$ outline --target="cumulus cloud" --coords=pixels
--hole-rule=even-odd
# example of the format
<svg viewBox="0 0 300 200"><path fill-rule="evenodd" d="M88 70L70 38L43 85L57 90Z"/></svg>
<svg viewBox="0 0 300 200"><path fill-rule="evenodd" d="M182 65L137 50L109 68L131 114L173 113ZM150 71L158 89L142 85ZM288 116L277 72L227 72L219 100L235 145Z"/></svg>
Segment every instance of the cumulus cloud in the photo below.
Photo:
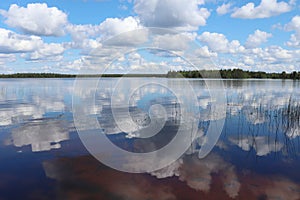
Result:
<svg viewBox="0 0 300 200"><path fill-rule="evenodd" d="M66 27L66 31L70 34L72 38L72 42L67 43L66 45L70 48L86 49L88 50L92 48L97 48L101 46L101 42L96 38L101 34L100 30L99 25L95 25L87 24L82 25L68 24Z"/></svg>
<svg viewBox="0 0 300 200"><path fill-rule="evenodd" d="M222 5L217 7L216 11L219 15L223 15L228 13L232 11L232 4L230 3L225 4L225 3L223 4Z"/></svg>
<svg viewBox="0 0 300 200"><path fill-rule="evenodd" d="M132 17L131 16L123 19L117 18L108 18L99 25L99 29L104 37L111 37L119 34L125 32L132 31L136 29L142 28L142 26L138 18Z"/></svg>
<svg viewBox="0 0 300 200"><path fill-rule="evenodd" d="M278 71L280 72L284 70L289 72L295 70L296 68L296 64L299 59L299 54L300 52L293 50L288 50L283 48L279 46L268 46L270 47L262 48L256 48L248 49L245 54L242 58L240 62L250 64L253 68L253 66L254 65L250 62L255 63L256 68L260 70L274 71ZM252 58L247 60L247 56Z"/></svg>
<svg viewBox="0 0 300 200"><path fill-rule="evenodd" d="M62 44L54 43L46 44L45 42L42 46L35 51L29 54L29 55L28 59L31 60L43 60L43 59L47 60L51 59L52 60L60 60L62 57L63 52L64 54L65 49Z"/></svg>
<svg viewBox="0 0 300 200"><path fill-rule="evenodd" d="M290 4L283 1L279 2L276 1L278 0L262 0L260 4L257 6L252 2L248 3L240 8L239 7L236 11L232 13L231 17L236 18L250 19L263 18L268 18L270 17L279 15L283 13L289 12L292 8Z"/></svg>
<svg viewBox="0 0 300 200"><path fill-rule="evenodd" d="M199 56L204 58L217 57L217 53L215 52L211 52L207 46L204 46L195 50L195 54Z"/></svg>
<svg viewBox="0 0 300 200"><path fill-rule="evenodd" d="M219 33L215 33L205 32L198 36L198 39L203 43L209 47L209 49L215 52L226 53L236 53L244 51L245 48L244 47L240 45L239 41L235 40L231 41L228 40L225 35Z"/></svg>
<svg viewBox="0 0 300 200"><path fill-rule="evenodd" d="M257 30L253 33L255 34L250 34L247 39L245 46L248 48L251 48L258 47L263 43L267 42L268 38L272 37L272 35L273 34L269 33L263 31Z"/></svg>
<svg viewBox="0 0 300 200"><path fill-rule="evenodd" d="M0 53L6 54L19 53L29 53L22 56L29 60L52 59L56 57L60 57L64 53L65 49L62 44L56 43L44 43L42 39L38 36L34 36L22 35L16 33L12 31L0 28Z"/></svg>
<svg viewBox="0 0 300 200"><path fill-rule="evenodd" d="M291 35L290 40L287 42L286 43L287 46L294 47L300 47L300 16L298 15L296 16L294 16L291 21L287 24L286 23L285 27L284 27L286 31L294 31L295 33Z"/></svg>
<svg viewBox="0 0 300 200"><path fill-rule="evenodd" d="M143 43L148 40L148 30L142 26L139 19L131 16L123 19L117 18L108 18L98 26L101 34L101 39L105 45L116 46L121 46L126 47Z"/></svg>
<svg viewBox="0 0 300 200"><path fill-rule="evenodd" d="M153 27L176 28L179 30L197 30L199 26L203 26L206 25L206 19L210 16L210 12L205 8L199 8L199 5L203 4L203 1L193 0L136 0L134 3L134 11L138 14L140 18L142 23L146 26Z"/></svg>
<svg viewBox="0 0 300 200"><path fill-rule="evenodd" d="M4 66L6 62L12 62L16 60L16 56L13 54L8 54L0 53L0 65L3 67Z"/></svg>
<svg viewBox="0 0 300 200"><path fill-rule="evenodd" d="M270 72L280 72L284 71L289 72L296 71L300 70L298 65L300 52L298 49L287 49L277 45L273 45L269 46L263 48L258 46L254 47L254 43L259 43L266 40L263 39L267 38L266 41L270 37L269 33L262 33L260 37L256 37L258 34L252 34L253 36L249 36L248 43L245 44L245 46L240 46L235 52L233 48L229 53L234 52L229 58L223 53L228 53L229 47L227 47L228 41L225 36L214 34L216 39L215 41L213 36L209 37L210 34L207 33L204 38L202 33L198 38L204 41L202 42L207 45L209 49L218 53L218 57L213 60L220 66L223 68L241 68L247 70L260 70ZM250 40L254 42L250 43Z"/></svg>
<svg viewBox="0 0 300 200"><path fill-rule="evenodd" d="M21 35L16 33L12 31L1 28L0 29L0 53L15 53L28 52L33 51L43 44L43 42L41 38L37 36L31 36Z"/></svg>
<svg viewBox="0 0 300 200"><path fill-rule="evenodd" d="M50 7L45 3L33 3L26 6L28 7L19 7L18 5L14 4L11 5L8 11L0 10L0 14L5 17L5 23L10 26L19 29L25 33L30 34L42 36L60 36L64 34L64 26L68 23L67 16L64 12L55 7Z"/></svg>
<svg viewBox="0 0 300 200"><path fill-rule="evenodd" d="M85 25L68 24L66 27L67 32L71 34L72 37L74 41L81 40L83 38L87 38L95 36L99 36L97 35L100 34L100 29L98 25L84 24Z"/></svg>
<svg viewBox="0 0 300 200"><path fill-rule="evenodd" d="M190 45L189 43L193 41L196 37L196 35L194 34L184 33L186 34L171 34L157 35L153 40L154 46L156 46L159 48L164 49L170 51L182 51L186 50L189 46Z"/></svg>

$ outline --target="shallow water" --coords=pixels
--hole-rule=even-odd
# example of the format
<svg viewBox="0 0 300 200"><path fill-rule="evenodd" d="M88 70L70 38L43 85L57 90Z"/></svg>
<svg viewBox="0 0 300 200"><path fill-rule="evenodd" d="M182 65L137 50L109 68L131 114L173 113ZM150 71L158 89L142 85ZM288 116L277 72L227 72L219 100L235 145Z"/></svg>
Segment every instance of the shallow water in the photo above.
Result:
<svg viewBox="0 0 300 200"><path fill-rule="evenodd" d="M210 93L203 80L191 79L187 81L191 88L186 88L186 82L180 79L167 79L147 78L148 83L143 85L145 79L137 78L123 79L121 83L112 78L103 78L98 83L97 88L87 87L83 90L74 89L74 79L0 79L0 86L0 199L163 199L300 199L300 156L300 82L289 80L224 80L226 114L218 113L219 109L213 109L215 99L210 99ZM81 105L82 113L95 117L101 128L101 134L105 134L110 141L125 151L139 153L154 152L162 148L175 138L181 126L185 124L189 128L183 129L189 134L191 118L181 116L197 116L198 131L196 136L191 138L191 147L177 160L165 168L152 172L140 174L121 172L104 165L93 157L86 149L79 137L74 124L72 100L78 104L78 97L93 98L93 106L85 104ZM202 159L197 158L199 151L203 146L209 127L215 121L225 119L219 140L209 155ZM139 132L140 127L160 127L157 135L151 135L151 131ZM196 105L189 95L196 95ZM127 162L137 168L137 162ZM159 123L163 118L166 123ZM192 88L193 93L187 92ZM119 83L117 91L115 85ZM91 80L86 78L87 83ZM221 90L216 87L215 91Z"/></svg>

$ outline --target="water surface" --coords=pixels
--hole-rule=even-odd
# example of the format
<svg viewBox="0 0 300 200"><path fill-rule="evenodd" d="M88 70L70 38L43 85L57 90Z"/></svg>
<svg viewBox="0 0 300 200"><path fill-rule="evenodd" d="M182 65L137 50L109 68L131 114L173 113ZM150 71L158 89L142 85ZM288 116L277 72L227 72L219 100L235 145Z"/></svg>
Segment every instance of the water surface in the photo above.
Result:
<svg viewBox="0 0 300 200"><path fill-rule="evenodd" d="M105 78L99 82L98 89L88 88L82 92L74 90L74 79L0 79L0 161L0 199L161 199L300 199L300 162L299 158L300 148L299 144L300 126L300 82L289 80L224 80L226 96L226 114L212 113L215 100L210 98L210 94L203 80L190 79L189 83L197 97L197 104L189 105L192 114L195 108L199 113L198 136L191 139L192 146L176 161L163 169L150 173L136 174L121 172L106 166L90 155L80 140L73 122L72 99L81 96L94 94L96 106L83 108L96 117L104 133L114 144L127 151L139 153L152 152L162 148L174 138L181 124L185 124L181 111L182 105L178 100L178 96L159 84L170 85L184 96L187 92L181 79L166 79L150 78L154 84L140 87L130 94L125 92L130 88L136 88L142 80L138 78L127 78L116 94L113 90L117 79ZM224 117L225 121L220 138L211 153L203 159L198 159L198 153L204 141L209 124ZM139 138L138 129L154 122L150 115L161 114L166 121L157 135L145 138ZM117 124L113 115L112 102L116 104L120 122ZM129 103L125 105L122 100L129 98ZM127 114L126 110L130 110L130 121ZM159 104L163 107L152 107Z"/></svg>

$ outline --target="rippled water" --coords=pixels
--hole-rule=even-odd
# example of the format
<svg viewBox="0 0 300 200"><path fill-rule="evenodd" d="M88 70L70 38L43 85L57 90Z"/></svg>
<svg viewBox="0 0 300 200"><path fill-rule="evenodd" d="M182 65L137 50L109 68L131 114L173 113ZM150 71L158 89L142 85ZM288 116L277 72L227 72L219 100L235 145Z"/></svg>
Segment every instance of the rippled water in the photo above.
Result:
<svg viewBox="0 0 300 200"><path fill-rule="evenodd" d="M196 103L187 97L190 95L182 79L165 79L147 78L154 83L142 86L141 82L146 79L130 78L124 79L118 91L113 93L117 79L107 78L100 80L97 90L92 87L81 90L74 89L74 79L0 79L0 161L0 199L128 199L132 200L155 199L300 199L300 162L299 158L300 148L300 82L288 80L224 80L226 96L226 113L219 112L221 109L212 109L216 99L210 98L210 93L202 80L190 79L189 82L196 97ZM94 106L81 105L83 112L96 118L101 128L101 134L105 134L109 140L120 148L129 152L141 153L157 151L173 140L182 125L187 125L184 130L189 134L191 120L197 115L197 136L190 138L192 145L180 158L165 168L153 172L138 174L120 172L102 164L89 153L79 138L74 125L72 109L72 97L76 105L78 96L93 96ZM210 154L203 159L199 159L198 152L205 143L208 129L213 122L224 118L225 121L220 138ZM159 127L157 135L151 135L151 131L139 132L140 128L150 126L152 130ZM191 118L185 118L182 109L185 105ZM135 161L125 163L131 167L138 167ZM127 93L131 87L135 89L133 93ZM177 97L180 93L184 97Z"/></svg>

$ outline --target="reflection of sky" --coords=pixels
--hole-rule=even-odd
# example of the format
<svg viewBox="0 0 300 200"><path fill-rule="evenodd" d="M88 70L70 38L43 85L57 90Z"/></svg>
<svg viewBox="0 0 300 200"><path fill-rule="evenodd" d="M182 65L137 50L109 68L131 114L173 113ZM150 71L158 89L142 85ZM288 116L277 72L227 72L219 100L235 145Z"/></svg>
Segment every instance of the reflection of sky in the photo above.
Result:
<svg viewBox="0 0 300 200"><path fill-rule="evenodd" d="M215 113L211 113L214 100L209 98L209 94L202 81L190 80L198 99L197 106L200 111L200 120L198 134L192 146L179 160L164 168L148 174L136 175L116 172L100 164L91 158L82 158L77 155L77 147L84 148L78 138L72 140L69 127L73 127L71 113L71 97L73 93L90 97L96 89L90 88L80 91L73 91L73 80L54 80L3 81L0 87L0 123L1 133L7 137L1 136L5 144L10 146L1 146L1 150L16 147L20 150L29 146L33 152L57 149L48 152L54 159L43 158L40 154L34 154L33 159L47 160L43 165L47 176L56 180L63 197L106 198L109 193L109 199L177 199L191 195L191 199L208 198L221 193L225 199L233 198L248 199L300 199L299 157L300 113L299 114L300 96L299 84L286 80L283 84L280 80L262 81L238 81L226 80L227 104L226 121L221 138L212 153L205 158L200 160L197 155L205 139L205 132L211 120L215 120L224 117L216 107ZM86 112L96 116L111 139L121 143L129 141L136 148L149 151L157 148L157 144L163 143L165 138L161 137L158 143L143 142L135 143L136 139L134 133L139 127L149 123L148 103L159 103L165 106L169 121L176 118L174 106L175 100L165 90L152 87L141 89L132 94L124 92L114 94L115 101L122 105L123 100L130 99L132 121L126 117L122 119L131 135L124 135L113 119L110 108L113 91L114 79L106 79L100 82L104 86L97 93L94 107L84 107ZM25 153L15 161L15 155L11 153L6 155L4 165L11 167L15 162L20 163L28 169L33 165L38 166L37 160L34 164L27 162L28 157L22 157ZM74 157L58 159L56 153L65 151L64 147L72 149ZM126 85L122 85L120 91L127 91L125 87L135 87L138 79L133 79ZM169 84L179 87L178 91L184 92L185 88L180 88L180 80L169 80ZM164 133L171 132L171 121ZM4 173L10 173L10 170L3 171L1 167L0 178ZM137 163L133 161L128 163L135 167ZM138 145L146 145L144 149ZM98 192L94 195L95 187ZM124 106L120 110L128 108ZM145 124L141 123L145 119ZM140 163L146 165L150 163Z"/></svg>
<svg viewBox="0 0 300 200"><path fill-rule="evenodd" d="M25 119L33 119L42 118L46 113L51 112L63 112L67 109L70 109L70 103L65 102L65 99L69 93L69 97L72 89L72 81L64 81L55 79L46 81L44 81L41 79L9 79L5 80L1 80L0 92L0 126L6 126L15 124L20 123Z"/></svg>
<svg viewBox="0 0 300 200"><path fill-rule="evenodd" d="M196 157L195 155L191 156L187 156L181 159L167 167L157 171L150 173L154 176L158 178L163 178L175 176L178 176L179 180L186 182L188 186L196 190L207 192L210 192L210 187L212 183L212 174L221 172L224 173L224 177L222 178L223 184L224 189L229 196L233 198L237 196L240 188L240 184L235 171L234 167L230 164L226 162L219 156L215 154L209 154L207 157L201 160Z"/></svg>
<svg viewBox="0 0 300 200"><path fill-rule="evenodd" d="M273 175L266 175L260 174L246 170L238 173L236 168L229 162L218 155L213 153L201 161L195 155L184 157L171 165L158 171L151 173L152 177L147 174L132 174L120 172L109 168L105 166L88 156L82 156L70 158L61 158L43 162L43 166L46 176L57 181L57 187L59 198L111 199L131 199L135 200L146 199L158 199L162 200L177 199L188 199L192 200L205 199L221 199L225 200L230 199L291 199L295 200L300 198L300 185L296 182L283 176Z"/></svg>
<svg viewBox="0 0 300 200"><path fill-rule="evenodd" d="M0 125L2 128L11 130L11 136L5 139L5 144L12 144L17 147L20 147L30 145L33 152L50 150L60 148L61 146L60 142L69 139L69 137L70 119L66 119L66 114L70 108L70 101L65 100L71 95L72 85L72 81L68 80L48 79L50 80L34 79L16 79L14 82L12 78L5 80L1 80L0 111Z"/></svg>
<svg viewBox="0 0 300 200"><path fill-rule="evenodd" d="M60 142L69 139L68 124L60 119L56 120L48 119L39 120L27 123L24 125L19 127L12 130L11 139L12 144L17 147L21 147L26 145L30 145L33 152L43 151L47 151L53 149L57 149L61 147Z"/></svg>
<svg viewBox="0 0 300 200"><path fill-rule="evenodd" d="M273 153L280 152L286 154L285 152L291 153L290 148L298 149L298 145L296 140L299 135L300 114L299 110L300 102L300 93L298 87L297 82L287 80L283 82L280 80L272 80L268 81L262 80L248 80L236 82L240 84L232 86L232 81L228 80L224 82L227 84L228 103L226 124L224 129L229 132L227 138L228 142L239 147L240 148L245 151L255 151L257 156L265 156L273 152Z"/></svg>
<svg viewBox="0 0 300 200"><path fill-rule="evenodd" d="M272 80L268 81L260 80L239 80L235 81L227 80L224 83L226 88L227 96L227 126L239 127L238 132L241 134L251 135L254 131L260 133L250 139L263 137L269 134L280 134L286 136L289 140L296 139L300 134L299 129L299 111L288 115L288 109L298 110L299 106L300 92L294 87L298 87L297 83L287 80L283 82L280 80ZM61 80L55 79L47 81L28 79L26 81L21 79L11 80L2 80L0 91L0 126L6 126L17 125L35 119L43 118L51 113L57 113L57 116L71 109L71 105L70 98L72 93L87 96L93 95L95 89L91 87L81 91L73 91L73 80ZM92 107L84 107L84 109L91 109L87 112L99 116L99 120L103 125L106 134L112 134L123 133L115 123L111 112L107 109L112 104L111 99L113 96L115 102L123 105L124 101L129 100L132 107L131 119L124 115L122 125L128 132L128 137L134 137L136 132L141 126L141 121L145 121L146 125L149 117L149 106L156 103L161 104L171 104L176 102L176 98L173 100L172 88L176 88L176 95L185 95L186 88L182 88L180 80L172 79L168 80L164 79L149 79L153 82L158 84L149 84L139 88L136 86L144 84L143 79L134 78L132 79L126 79L126 84L119 83L119 88L118 93L113 93L117 79L101 79L99 83L99 88L96 94L96 105ZM218 104L212 113L212 104L215 100L211 99L203 81L191 80L190 83L198 99L198 105L200 112L200 118L201 122L215 120L224 117L222 113L218 113ZM174 113L178 112L169 106L165 106L169 119L174 118ZM252 147L255 149L266 149L258 145L265 146L265 141L261 139L259 143ZM282 140L286 137L278 137L277 140L279 147L285 144ZM260 150L260 155L268 154L266 150ZM133 93L128 93L129 88L136 88ZM271 144L268 148L275 152ZM232 133L233 138L240 138ZM241 146L239 141L233 143ZM169 85L172 90L167 90ZM275 149L278 151L284 147ZM168 87L161 87L160 84ZM275 122L275 118L280 119ZM137 108L142 109L140 112Z"/></svg>
<svg viewBox="0 0 300 200"><path fill-rule="evenodd" d="M267 136L257 136L257 137L237 138L229 138L230 141L234 144L238 146L243 150L246 151L250 151L252 147L253 148L255 149L257 157L258 156L264 156L272 152L277 152L282 150L283 146L284 145L280 142L276 142L273 137L272 139L265 137Z"/></svg>
<svg viewBox="0 0 300 200"><path fill-rule="evenodd" d="M283 122L292 121L284 113L288 107L295 108L299 105L299 100L300 92L296 89L297 85L292 81L286 80L284 83L279 80L263 81L264 80L252 81L239 81L225 80L225 84L227 95L227 117L227 122L226 126L231 126L227 123L232 123L232 126L241 125L246 126L238 131L243 134L250 134L254 130L260 133L258 136L263 136L262 131L266 133L273 132L282 133L290 139L298 138L299 133L299 116L293 116L298 119L295 123L285 124ZM15 81L9 80L5 81L1 84L0 101L0 126L9 126L14 124L25 123L29 120L42 118L51 113L63 113L71 108L70 98L73 92L85 96L93 95L95 89L91 87L81 91L72 91L73 81L69 80L63 80L63 84L60 80L55 79L47 81L29 79L26 81L20 79ZM140 113L135 109L131 109L134 111L130 117L134 119L133 121L125 115L122 126L128 130L128 137L135 137L134 132L140 128L140 121L147 121L148 116L149 106L155 102L160 104L171 103L173 98L172 91L165 87L160 87L158 84L146 85L131 93L127 93L129 88L137 88L138 85L143 83L142 79L126 79L126 84L118 84L119 89L117 94L112 92L118 79L101 79L99 83L99 88L96 94L96 105L92 107L84 107L84 109L91 109L87 112L99 116L99 120L103 125L106 134L115 134L123 132L114 122L111 112L107 109L111 104L111 99L113 94L114 101L121 104L128 99L131 106L142 109ZM198 99L198 106L200 110L200 121L206 121L215 120L224 117L217 107L212 111L212 104L215 100L211 99L203 81L191 80L190 83ZM180 80L150 79L152 82L176 88L177 94L185 95L185 88L181 88ZM168 110L167 113L170 120L175 112L175 110ZM280 116L281 122L272 122L276 115ZM261 130L257 130L256 126L262 126ZM285 138L278 138L278 140L283 140ZM285 142L279 141L280 144ZM249 129L253 126L253 130Z"/></svg>

